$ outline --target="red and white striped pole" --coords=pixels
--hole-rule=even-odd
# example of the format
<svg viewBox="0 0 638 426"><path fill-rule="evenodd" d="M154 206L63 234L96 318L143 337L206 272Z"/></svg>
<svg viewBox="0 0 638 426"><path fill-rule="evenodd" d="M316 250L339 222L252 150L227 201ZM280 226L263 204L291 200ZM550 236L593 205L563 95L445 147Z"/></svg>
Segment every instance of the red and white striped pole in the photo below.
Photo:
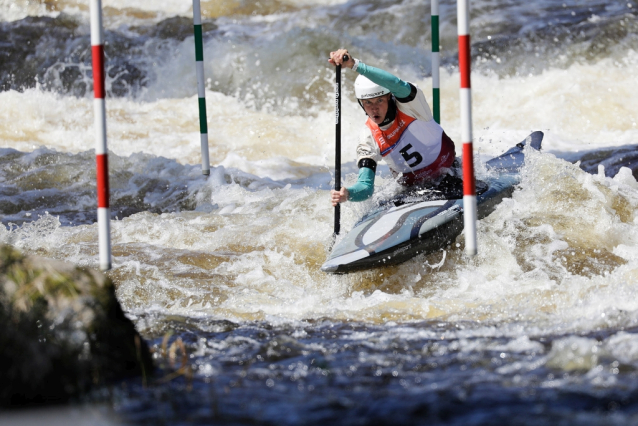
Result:
<svg viewBox="0 0 638 426"><path fill-rule="evenodd" d="M460 91L461 125L461 133L463 145L462 157L463 163L463 198L465 241L466 245L465 249L467 254L473 256L477 254L477 240L476 236L477 208L473 159L471 93L470 73L471 69L471 60L469 26L469 0L457 0L458 43L459 49Z"/></svg>
<svg viewBox="0 0 638 426"><path fill-rule="evenodd" d="M99 259L100 269L104 271L111 269L110 215L107 146L106 129L105 91L104 54L103 43L102 10L101 0L90 0L90 14L93 76L94 80L94 115L96 143L95 147L96 155L96 166L98 209Z"/></svg>

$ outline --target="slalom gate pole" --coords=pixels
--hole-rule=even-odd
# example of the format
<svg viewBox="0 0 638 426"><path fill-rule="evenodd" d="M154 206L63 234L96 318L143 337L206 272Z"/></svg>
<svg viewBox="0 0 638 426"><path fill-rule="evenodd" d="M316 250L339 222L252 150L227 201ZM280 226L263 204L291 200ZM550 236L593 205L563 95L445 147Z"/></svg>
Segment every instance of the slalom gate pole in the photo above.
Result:
<svg viewBox="0 0 638 426"><path fill-rule="evenodd" d="M207 119L205 96L205 88L203 58L203 44L201 18L201 13L200 0L193 0L193 11L194 33L195 45L196 67L198 91L200 131L200 135L202 162L202 174L207 176L210 175L209 150L208 142Z"/></svg>
<svg viewBox="0 0 638 426"><path fill-rule="evenodd" d="M340 191L341 187L341 116L340 112L341 102L341 65L336 65L335 103L335 125L336 123L335 132L335 191ZM340 204L337 204L334 209L334 236L338 235L340 231Z"/></svg>
<svg viewBox="0 0 638 426"><path fill-rule="evenodd" d="M471 99L471 82L470 78L471 64L469 25L469 0L457 0L458 41L459 49L460 88L461 128L463 147L462 157L463 165L463 194L464 224L466 245L465 250L467 254L473 256L477 254L477 240L476 236L477 208L473 159Z"/></svg>
<svg viewBox="0 0 638 426"><path fill-rule="evenodd" d="M101 0L90 0L90 19L92 54L92 64L94 84L94 116L96 143L95 147L96 159L97 195L98 207L97 211L98 221L99 251L99 264L102 271L111 269L110 213L109 200L108 159L106 128L105 94L104 51L103 46L102 9Z"/></svg>
<svg viewBox="0 0 638 426"><path fill-rule="evenodd" d="M432 45L431 53L432 75L433 105L433 115L436 122L440 124L440 64L439 41L439 0L431 0L431 23Z"/></svg>

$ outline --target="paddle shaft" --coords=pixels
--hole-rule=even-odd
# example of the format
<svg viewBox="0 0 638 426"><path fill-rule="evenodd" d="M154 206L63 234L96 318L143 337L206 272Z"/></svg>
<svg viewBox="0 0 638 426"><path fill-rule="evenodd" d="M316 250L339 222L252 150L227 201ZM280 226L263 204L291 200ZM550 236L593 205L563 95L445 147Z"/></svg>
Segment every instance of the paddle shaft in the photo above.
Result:
<svg viewBox="0 0 638 426"><path fill-rule="evenodd" d="M336 65L335 103L335 165L335 191L339 192L341 189L341 65ZM337 236L340 232L340 202L334 207L334 235ZM345 61L349 60L348 55L344 55L343 60Z"/></svg>
<svg viewBox="0 0 638 426"><path fill-rule="evenodd" d="M336 65L335 104L335 152L335 191L339 192L341 188L341 123L340 112L341 78L341 65ZM340 231L340 204L337 204L334 208L334 234L338 235Z"/></svg>

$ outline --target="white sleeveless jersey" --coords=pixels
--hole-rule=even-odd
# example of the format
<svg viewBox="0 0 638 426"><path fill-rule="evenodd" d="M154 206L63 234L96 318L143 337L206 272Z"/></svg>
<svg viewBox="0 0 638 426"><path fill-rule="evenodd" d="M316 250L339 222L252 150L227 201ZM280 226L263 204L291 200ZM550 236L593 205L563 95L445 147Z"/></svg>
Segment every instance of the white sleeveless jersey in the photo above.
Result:
<svg viewBox="0 0 638 426"><path fill-rule="evenodd" d="M374 139L373 132L364 124L357 149L357 164L361 159L368 158L378 163L384 159L395 174L409 172L433 164L440 152L443 129L433 118L422 89L417 88L417 94L412 101L405 103L397 102L397 116L402 113L415 119L402 134L399 143L392 149L383 155L380 148ZM395 123L394 122L380 129L387 132Z"/></svg>
<svg viewBox="0 0 638 426"><path fill-rule="evenodd" d="M416 119L408 123L405 129L396 128L395 132L401 132L397 141L378 135L375 138L374 132L371 132L378 148L380 156L384 159L390 168L395 173L411 173L433 164L438 158L441 153L443 128L433 120L427 122ZM396 121L402 121L400 116L404 114L398 110ZM386 139L380 144L379 139Z"/></svg>

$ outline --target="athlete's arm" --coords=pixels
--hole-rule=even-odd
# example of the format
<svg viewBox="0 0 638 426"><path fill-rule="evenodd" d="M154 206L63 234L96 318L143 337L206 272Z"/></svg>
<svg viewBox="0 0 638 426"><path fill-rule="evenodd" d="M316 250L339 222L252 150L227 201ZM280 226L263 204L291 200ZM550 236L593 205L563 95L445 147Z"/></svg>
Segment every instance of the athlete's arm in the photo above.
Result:
<svg viewBox="0 0 638 426"><path fill-rule="evenodd" d="M329 62L334 65L340 65L350 68L374 82L390 90L399 102L404 103L410 102L417 96L417 88L413 85L404 81L390 73L381 69L367 65L355 58L345 49L338 49L337 51L331 52Z"/></svg>
<svg viewBox="0 0 638 426"><path fill-rule="evenodd" d="M375 83L388 89L397 99L397 101L404 103L412 101L416 95L417 91L416 87L409 83L404 81L390 73L381 69L367 65L355 59L355 65L353 69L360 74L366 77Z"/></svg>
<svg viewBox="0 0 638 426"><path fill-rule="evenodd" d="M371 197L374 191L374 181L376 169L376 163L374 160L366 159L359 160L359 175L356 183L347 189L349 195L348 200L357 202L359 201L363 201Z"/></svg>
<svg viewBox="0 0 638 426"><path fill-rule="evenodd" d="M362 159L359 163L360 168L358 178L354 185L346 188L343 188L339 191L331 190L331 197L332 205L335 206L341 202L350 201L358 202L363 201L371 197L374 191L374 182L376 167L376 163L374 160L366 159Z"/></svg>

